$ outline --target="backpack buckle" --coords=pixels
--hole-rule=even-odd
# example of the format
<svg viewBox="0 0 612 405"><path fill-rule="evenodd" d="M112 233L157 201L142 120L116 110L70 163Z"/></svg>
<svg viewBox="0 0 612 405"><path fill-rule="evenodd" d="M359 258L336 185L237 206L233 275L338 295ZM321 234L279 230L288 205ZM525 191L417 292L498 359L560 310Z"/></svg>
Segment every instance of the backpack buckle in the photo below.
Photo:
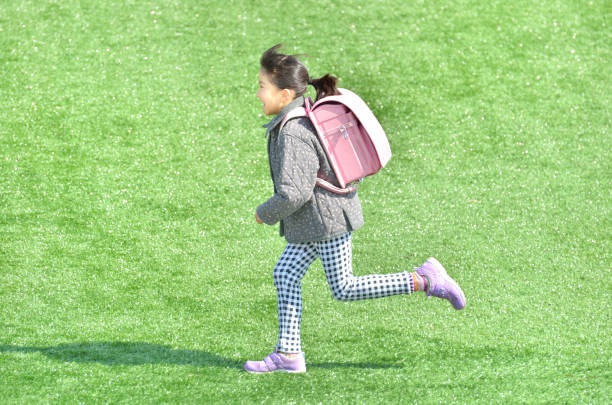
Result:
<svg viewBox="0 0 612 405"><path fill-rule="evenodd" d="M343 124L339 129L339 130L342 136L345 140L349 138L349 136L347 128L352 127L354 127L353 126L352 122L350 122Z"/></svg>

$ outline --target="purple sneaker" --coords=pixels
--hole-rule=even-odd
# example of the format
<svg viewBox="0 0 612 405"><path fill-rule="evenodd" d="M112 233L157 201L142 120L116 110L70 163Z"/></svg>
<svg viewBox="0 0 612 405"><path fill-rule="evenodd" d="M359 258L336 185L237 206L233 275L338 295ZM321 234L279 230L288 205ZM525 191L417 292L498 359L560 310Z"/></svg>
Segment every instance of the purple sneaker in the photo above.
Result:
<svg viewBox="0 0 612 405"><path fill-rule="evenodd" d="M427 277L429 284L426 292L428 297L433 295L433 296L444 299L448 299L455 309L459 310L464 308L466 304L465 296L459 285L449 276L443 266L435 258L431 257L420 267L415 269L418 274Z"/></svg>
<svg viewBox="0 0 612 405"><path fill-rule="evenodd" d="M295 358L289 358L279 353L275 351L266 357L265 357L263 361L246 361L244 368L247 372L255 373L284 372L291 373L305 373L306 369L304 353L303 353Z"/></svg>

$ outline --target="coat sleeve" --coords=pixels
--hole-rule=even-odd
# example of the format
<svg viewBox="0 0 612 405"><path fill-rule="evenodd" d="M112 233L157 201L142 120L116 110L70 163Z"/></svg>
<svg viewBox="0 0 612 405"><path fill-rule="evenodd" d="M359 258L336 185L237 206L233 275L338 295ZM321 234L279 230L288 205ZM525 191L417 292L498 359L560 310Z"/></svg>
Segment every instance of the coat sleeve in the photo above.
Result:
<svg viewBox="0 0 612 405"><path fill-rule="evenodd" d="M279 152L276 158L280 159L280 172L274 176L275 194L257 208L257 214L264 223L272 225L289 216L299 209L312 198L319 166L318 158L314 147L298 137L282 131L279 140Z"/></svg>

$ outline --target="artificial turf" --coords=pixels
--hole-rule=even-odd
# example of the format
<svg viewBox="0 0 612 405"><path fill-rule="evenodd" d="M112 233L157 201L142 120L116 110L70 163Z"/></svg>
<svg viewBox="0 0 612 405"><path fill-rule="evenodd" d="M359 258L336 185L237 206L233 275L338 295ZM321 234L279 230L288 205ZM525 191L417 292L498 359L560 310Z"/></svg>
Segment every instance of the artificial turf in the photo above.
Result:
<svg viewBox="0 0 612 405"><path fill-rule="evenodd" d="M612 397L611 325L612 87L612 5L607 1L335 1L324 4L312 1L67 1L0 1L0 382L1 403L324 403L608 403ZM467 309L455 312L448 303L415 295L351 303L333 301L319 262L304 279L303 341L308 374L252 376L241 370L244 360L264 358L276 343L276 297L270 273L285 244L274 227L257 226L252 214L271 194L260 102L255 98L260 53L281 41L287 52L302 53L313 77L331 72L368 102L387 132L394 155L386 169L363 183L360 193L367 225L354 235L354 274L399 272L419 265L430 255L436 256L466 291Z"/></svg>

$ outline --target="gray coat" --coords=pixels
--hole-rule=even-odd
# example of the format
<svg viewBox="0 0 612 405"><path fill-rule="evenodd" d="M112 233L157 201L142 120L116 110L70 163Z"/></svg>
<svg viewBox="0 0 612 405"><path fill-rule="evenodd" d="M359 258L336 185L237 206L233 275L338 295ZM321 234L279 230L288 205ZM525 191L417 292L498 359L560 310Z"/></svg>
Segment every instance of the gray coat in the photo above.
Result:
<svg viewBox="0 0 612 405"><path fill-rule="evenodd" d="M304 105L304 97L299 97L287 106L269 123L264 127L268 128L268 152L270 171L274 186L274 195L257 208L257 214L264 223L272 225L280 221L280 233L289 243L303 243L328 239L361 227L364 223L360 201L356 192L345 195L335 194L314 185L318 173L333 184L338 185L337 179L317 136L315 129L308 118L302 117L289 120L279 133L280 121L293 108Z"/></svg>

